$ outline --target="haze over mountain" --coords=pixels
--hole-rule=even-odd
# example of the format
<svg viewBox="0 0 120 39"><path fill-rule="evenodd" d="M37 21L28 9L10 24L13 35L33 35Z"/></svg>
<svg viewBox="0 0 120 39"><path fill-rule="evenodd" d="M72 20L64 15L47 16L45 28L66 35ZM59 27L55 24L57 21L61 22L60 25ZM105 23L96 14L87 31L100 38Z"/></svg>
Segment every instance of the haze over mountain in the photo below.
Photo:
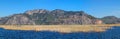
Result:
<svg viewBox="0 0 120 39"><path fill-rule="evenodd" d="M51 11L44 9L37 9L33 10L28 10L23 13L19 14L15 14L10 16L0 18L0 24L15 25L58 25L63 24L61 25L68 24L78 24L82 25L91 24L103 24L101 23L110 24L115 24L120 23L120 18L118 18L114 16L109 16L102 18L97 18L88 14L83 11L67 11L59 9L56 9Z"/></svg>

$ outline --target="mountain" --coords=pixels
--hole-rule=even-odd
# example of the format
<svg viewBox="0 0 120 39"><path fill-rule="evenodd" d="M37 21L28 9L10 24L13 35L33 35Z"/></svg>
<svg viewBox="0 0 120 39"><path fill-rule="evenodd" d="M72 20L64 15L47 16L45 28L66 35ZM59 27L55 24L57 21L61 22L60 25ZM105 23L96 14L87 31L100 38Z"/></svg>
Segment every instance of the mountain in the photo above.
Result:
<svg viewBox="0 0 120 39"><path fill-rule="evenodd" d="M113 20L117 21L115 23L120 23L120 20L118 18L112 17L107 17L101 18L99 19L93 16L87 14L83 11L67 11L59 9L56 9L51 11L44 9L35 9L33 10L28 10L21 14L15 14L11 16L4 17L0 18L0 24L1 24L5 25L3 24L10 25L58 25L63 24L61 25L72 24L78 24L82 25L93 24L101 24L103 20L104 23L110 24L109 23L114 23L114 21ZM106 20L110 20L108 19L113 19L112 22L111 21L107 22Z"/></svg>
<svg viewBox="0 0 120 39"><path fill-rule="evenodd" d="M50 25L57 24L94 24L92 23L92 19L95 19L96 18L92 16L87 14L82 11L66 11L58 9L57 9L50 11L42 9L37 9L39 10L31 10L27 12L25 12L29 17L29 18L35 22L35 24L39 25L43 24L47 25L52 24Z"/></svg>
<svg viewBox="0 0 120 39"><path fill-rule="evenodd" d="M119 23L120 25L120 18L118 18L114 16L107 16L100 19L106 24L118 24Z"/></svg>

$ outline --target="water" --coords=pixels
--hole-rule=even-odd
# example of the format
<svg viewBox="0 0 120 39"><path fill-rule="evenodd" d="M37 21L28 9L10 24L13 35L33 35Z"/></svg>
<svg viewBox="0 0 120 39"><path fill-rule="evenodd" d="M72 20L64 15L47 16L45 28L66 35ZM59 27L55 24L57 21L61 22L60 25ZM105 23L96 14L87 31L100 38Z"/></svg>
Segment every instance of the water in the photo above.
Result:
<svg viewBox="0 0 120 39"><path fill-rule="evenodd" d="M7 30L0 28L0 39L120 39L120 27L118 27L114 26L114 27L111 28L113 29L108 29L107 31L103 32L80 32L66 33L53 32L47 31L38 31L40 32L32 31L33 30L29 31L15 30Z"/></svg>

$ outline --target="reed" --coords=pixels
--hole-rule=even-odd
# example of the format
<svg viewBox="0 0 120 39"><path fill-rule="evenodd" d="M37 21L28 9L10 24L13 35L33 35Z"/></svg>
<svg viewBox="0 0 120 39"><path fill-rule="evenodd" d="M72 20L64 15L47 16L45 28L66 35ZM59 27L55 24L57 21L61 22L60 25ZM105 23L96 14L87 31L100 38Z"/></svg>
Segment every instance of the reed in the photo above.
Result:
<svg viewBox="0 0 120 39"><path fill-rule="evenodd" d="M111 29L112 26L120 26L120 24L101 24L99 25L0 25L0 29L1 28L12 30L29 30L42 31L52 31L63 32L67 33L72 32L92 32L90 31L98 32L102 32L107 30L105 29Z"/></svg>

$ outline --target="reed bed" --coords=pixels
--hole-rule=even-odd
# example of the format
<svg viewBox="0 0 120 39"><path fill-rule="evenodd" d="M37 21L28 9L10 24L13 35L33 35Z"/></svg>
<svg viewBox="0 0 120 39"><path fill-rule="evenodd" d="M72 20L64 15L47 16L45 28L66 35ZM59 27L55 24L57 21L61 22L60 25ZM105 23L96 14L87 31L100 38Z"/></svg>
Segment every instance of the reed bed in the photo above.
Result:
<svg viewBox="0 0 120 39"><path fill-rule="evenodd" d="M112 26L120 26L120 24L102 24L98 25L0 25L0 29L1 28L12 30L35 30L36 32L39 31L52 31L63 32L67 33L72 32L93 32L91 31L96 32L102 32L107 30L105 29L111 29Z"/></svg>

